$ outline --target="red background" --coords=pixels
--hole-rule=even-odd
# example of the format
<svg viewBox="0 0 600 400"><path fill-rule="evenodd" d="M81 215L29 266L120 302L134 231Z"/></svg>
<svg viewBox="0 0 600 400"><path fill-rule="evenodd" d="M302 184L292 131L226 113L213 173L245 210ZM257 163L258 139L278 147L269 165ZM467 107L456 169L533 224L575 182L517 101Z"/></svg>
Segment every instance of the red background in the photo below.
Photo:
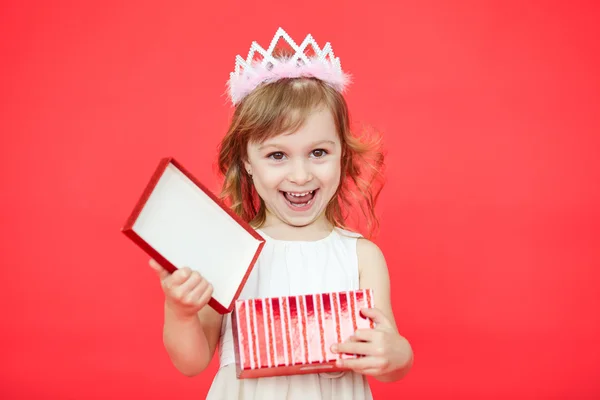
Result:
<svg viewBox="0 0 600 400"><path fill-rule="evenodd" d="M230 111L223 93L236 54L246 55L252 39L266 44L280 25L299 41L309 31L322 43L328 40L356 80L348 95L354 118L384 130L389 152L388 182L379 208L384 226L377 242L385 251L393 282L393 302L401 331L412 341L416 356L415 369L404 382L386 385L372 382L377 398L392 393L403 399L444 398L577 398L599 394L600 324L599 183L600 81L598 8L594 2L507 1L369 2L314 1L284 4L264 1L184 2L128 1L80 2L3 2L0 14L1 51L0 104L1 159L0 242L2 321L0 348L0 394L2 398L156 398L203 399L217 366L194 379L181 377L170 364L161 344L162 294L155 276L147 266L147 257L119 231L160 157L172 154L214 190L218 189L213 167L217 142L226 129Z"/></svg>

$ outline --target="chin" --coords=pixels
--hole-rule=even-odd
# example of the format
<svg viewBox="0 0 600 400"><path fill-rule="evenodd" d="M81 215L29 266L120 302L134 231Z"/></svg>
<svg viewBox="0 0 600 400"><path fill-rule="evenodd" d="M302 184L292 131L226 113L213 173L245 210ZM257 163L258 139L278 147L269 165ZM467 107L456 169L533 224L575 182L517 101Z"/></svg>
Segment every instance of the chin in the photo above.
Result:
<svg viewBox="0 0 600 400"><path fill-rule="evenodd" d="M283 218L284 222L289 225L298 228L309 226L319 219L318 216L314 216L316 217L304 218L288 218L290 217Z"/></svg>

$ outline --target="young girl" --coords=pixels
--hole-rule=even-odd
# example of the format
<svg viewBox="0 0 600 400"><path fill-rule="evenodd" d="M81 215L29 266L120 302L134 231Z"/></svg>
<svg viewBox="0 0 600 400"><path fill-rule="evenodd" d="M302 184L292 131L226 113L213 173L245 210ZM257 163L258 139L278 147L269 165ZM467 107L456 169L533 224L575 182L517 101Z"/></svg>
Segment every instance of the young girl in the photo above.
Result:
<svg viewBox="0 0 600 400"><path fill-rule="evenodd" d="M158 273L165 293L164 322L164 345L175 367L185 375L192 376L199 374L208 366L218 345L220 365L207 399L372 399L367 376L389 383L401 379L412 366L412 346L398 333L390 301L390 287L387 268L383 255L375 244L345 227L345 209L361 201L367 220L376 222L373 209L378 192L373 184L382 166L382 157L352 135L346 103L342 93L348 81L328 43L321 51L310 35L304 40L314 48L316 55L308 56L304 46L297 46L281 28L266 51L253 43L248 62L239 58L229 83L230 95L236 111L220 149L219 166L224 178L223 197L237 214L250 223L266 240L265 246L241 294L240 299L332 292L368 288L373 289L376 308L362 310L363 315L374 320L375 329L359 330L347 341L332 348L333 352L359 354L365 357L341 360L342 373L325 373L237 380L230 315L221 316L207 305L212 293L211 284L186 267L170 274L151 259L150 264ZM275 56L275 46L281 37L293 48L286 56ZM251 63L255 50L266 56L262 63Z"/></svg>

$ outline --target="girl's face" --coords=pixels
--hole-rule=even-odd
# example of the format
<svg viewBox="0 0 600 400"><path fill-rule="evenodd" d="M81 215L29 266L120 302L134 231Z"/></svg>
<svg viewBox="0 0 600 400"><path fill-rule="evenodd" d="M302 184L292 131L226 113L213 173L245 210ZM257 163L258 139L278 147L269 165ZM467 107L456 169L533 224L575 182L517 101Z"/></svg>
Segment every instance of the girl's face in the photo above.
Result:
<svg viewBox="0 0 600 400"><path fill-rule="evenodd" d="M267 217L266 223L270 225L278 220L293 226L306 226L324 217L324 212L340 183L341 167L341 143L338 137L333 117L329 109L323 108L314 111L307 119L301 128L292 134L282 134L266 140L262 143L248 143L248 160L245 164L247 171L251 174L255 189L266 205Z"/></svg>

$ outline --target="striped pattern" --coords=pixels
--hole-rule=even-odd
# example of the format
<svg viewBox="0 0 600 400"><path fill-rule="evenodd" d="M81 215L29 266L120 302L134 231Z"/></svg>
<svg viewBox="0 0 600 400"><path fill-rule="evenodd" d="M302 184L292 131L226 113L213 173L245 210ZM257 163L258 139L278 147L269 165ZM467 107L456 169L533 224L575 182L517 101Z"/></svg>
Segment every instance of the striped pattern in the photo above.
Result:
<svg viewBox="0 0 600 400"><path fill-rule="evenodd" d="M354 291L274 298L240 300L236 302L232 318L234 318L234 337L239 367L242 371L257 369L332 362L340 357L347 358L355 356L334 354L329 350L332 344L344 341L358 329L373 328L373 321L360 316L360 309L374 307L371 289L362 289Z"/></svg>

